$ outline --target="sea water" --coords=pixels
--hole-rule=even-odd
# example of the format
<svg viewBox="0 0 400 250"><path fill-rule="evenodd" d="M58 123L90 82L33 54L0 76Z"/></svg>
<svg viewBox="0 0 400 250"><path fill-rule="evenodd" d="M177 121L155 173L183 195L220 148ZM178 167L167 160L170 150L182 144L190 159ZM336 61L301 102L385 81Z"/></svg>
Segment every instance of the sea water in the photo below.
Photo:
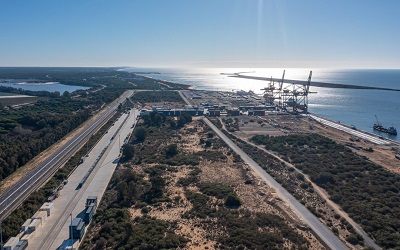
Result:
<svg viewBox="0 0 400 250"><path fill-rule="evenodd" d="M364 90L327 88L315 87L311 86L309 91L317 93L309 94L309 111L318 115L356 127L363 130L396 140L400 141L400 136L393 136L373 130L372 127L376 121L375 114L384 127L394 126L398 129L400 134L400 92L379 90ZM201 69L156 69L132 68L127 71L134 72L159 72L159 74L144 74L147 76L158 79L179 83L191 85L198 89L232 91L239 90L254 91L255 93L262 94L262 88L266 87L269 81L252 80L228 77L219 73L226 73L247 72L241 74L277 78L282 78L283 69L278 69L256 68L252 69L246 68L223 68ZM351 70L313 69L312 81L375 87L379 87L396 89L400 89L400 70ZM285 79L307 80L309 75L309 69L286 69Z"/></svg>

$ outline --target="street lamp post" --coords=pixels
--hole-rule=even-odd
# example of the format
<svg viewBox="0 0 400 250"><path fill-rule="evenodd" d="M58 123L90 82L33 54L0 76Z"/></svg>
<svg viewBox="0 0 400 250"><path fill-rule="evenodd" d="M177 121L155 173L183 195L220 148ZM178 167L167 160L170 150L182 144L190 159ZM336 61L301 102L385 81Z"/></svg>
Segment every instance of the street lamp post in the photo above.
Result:
<svg viewBox="0 0 400 250"><path fill-rule="evenodd" d="M73 237L72 222L72 212L70 215L71 224L70 225L70 233L71 235L70 234L71 240L71 247L73 244Z"/></svg>
<svg viewBox="0 0 400 250"><path fill-rule="evenodd" d="M0 249L3 250L3 246L2 233L2 222L0 219Z"/></svg>

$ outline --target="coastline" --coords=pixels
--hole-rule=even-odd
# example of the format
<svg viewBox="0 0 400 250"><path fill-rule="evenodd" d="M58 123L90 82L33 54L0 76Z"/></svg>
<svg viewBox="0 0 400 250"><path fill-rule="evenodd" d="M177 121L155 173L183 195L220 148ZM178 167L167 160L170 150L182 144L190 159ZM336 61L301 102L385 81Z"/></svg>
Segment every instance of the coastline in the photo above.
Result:
<svg viewBox="0 0 400 250"><path fill-rule="evenodd" d="M195 89L195 87L194 85L190 85L179 83L174 82L170 81L163 80L155 78L148 76L143 76L143 75L132 72L126 71L128 72L141 77L149 79L155 80L167 85L169 84L173 84L183 86L181 87L187 90L191 90Z"/></svg>
<svg viewBox="0 0 400 250"><path fill-rule="evenodd" d="M360 129L356 128L357 129L353 129L350 125L343 123L327 118L323 116L312 113L310 113L308 114L318 118L326 120L337 125L337 126L341 126L345 127L349 129L348 131L352 131L361 133L374 138L378 140L385 141L389 144L390 143L400 146L400 142L393 140L389 138L380 136L376 134ZM314 118L309 116L312 119L320 123L320 121L319 121ZM347 133L350 135L357 136L357 134ZM330 126L333 128L337 129L337 128ZM328 124L323 124L326 125Z"/></svg>

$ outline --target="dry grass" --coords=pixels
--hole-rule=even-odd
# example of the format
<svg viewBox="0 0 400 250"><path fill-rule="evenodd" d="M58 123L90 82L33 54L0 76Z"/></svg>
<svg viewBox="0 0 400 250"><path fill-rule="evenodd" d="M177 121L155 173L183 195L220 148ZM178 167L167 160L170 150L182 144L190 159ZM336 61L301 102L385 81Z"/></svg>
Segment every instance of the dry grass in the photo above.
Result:
<svg viewBox="0 0 400 250"><path fill-rule="evenodd" d="M217 150L222 154L227 155L227 159L217 160L212 161L203 159L197 167L201 170L199 177L199 182L218 183L224 184L231 187L244 203L240 209L253 212L268 213L274 214L284 218L286 222L295 230L306 238L310 243L310 249L323 249L323 247L311 232L311 230L307 230L303 231L295 227L302 223L294 213L286 206L284 202L276 198L274 191L268 186L250 169L242 162L234 162L233 156L226 153L230 150L224 147ZM212 239L216 236L224 234L224 230L215 226L214 228L205 230L200 219L196 218L188 218L182 215L192 209L192 205L185 196L185 189L198 193L198 188L192 185L184 188L176 184L180 178L188 177L192 170L190 166L183 165L176 167L176 171L169 171L163 176L166 181L167 185L164 192L166 196L170 198L172 202L164 202L160 203L156 206L152 206L148 215L161 220L177 223L176 233L185 237L189 240L186 246L187 249L214 249L217 243ZM191 154L205 149L199 145L200 138L205 138L204 127L196 120L180 131L181 139L175 139L170 143L178 143L180 149L187 153ZM141 166L133 166L133 170L143 173L143 168L151 167L151 165L141 164ZM137 216L142 216L140 209L135 209L131 208L130 212L133 218ZM288 241L286 245L288 249L292 247ZM189 133L194 129L198 131L195 133ZM250 180L251 184L244 183ZM215 204L217 199L213 198Z"/></svg>

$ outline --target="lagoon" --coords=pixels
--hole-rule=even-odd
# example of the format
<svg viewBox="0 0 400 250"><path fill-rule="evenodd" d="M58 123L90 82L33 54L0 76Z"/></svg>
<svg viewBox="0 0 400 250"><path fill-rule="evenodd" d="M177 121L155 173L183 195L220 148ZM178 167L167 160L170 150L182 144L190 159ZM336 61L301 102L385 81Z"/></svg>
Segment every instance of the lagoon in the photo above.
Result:
<svg viewBox="0 0 400 250"><path fill-rule="evenodd" d="M41 84L35 83L8 83L0 82L0 86L4 86L9 87L26 90L35 91L45 91L54 92L58 91L62 94L66 91L70 92L70 93L77 90L85 90L90 88L88 87L79 86L71 85L67 85L59 83L50 82L46 83L39 83Z"/></svg>

